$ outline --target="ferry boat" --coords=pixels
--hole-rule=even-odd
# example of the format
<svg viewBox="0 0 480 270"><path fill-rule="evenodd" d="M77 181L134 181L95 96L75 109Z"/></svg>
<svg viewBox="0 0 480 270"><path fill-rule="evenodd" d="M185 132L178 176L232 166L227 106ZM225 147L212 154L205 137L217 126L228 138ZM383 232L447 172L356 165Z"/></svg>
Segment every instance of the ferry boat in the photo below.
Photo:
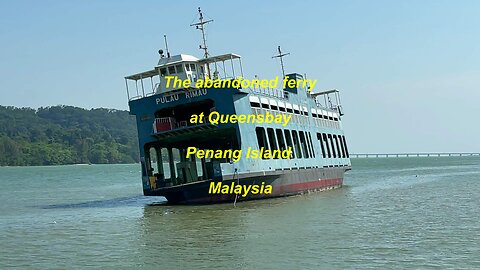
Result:
<svg viewBox="0 0 480 270"><path fill-rule="evenodd" d="M213 56L208 53L204 29L211 20L205 20L199 7L199 21L191 25L202 31L203 43L200 47L203 51L203 59L186 54L170 55L165 36L166 54L161 49L159 63L150 70L125 77L130 113L136 116L144 196L163 196L172 204L193 204L226 202L286 196L333 189L341 187L345 172L352 168L341 120L344 115L338 90L319 91L300 86L281 89L259 88L195 88L194 83L189 87L166 87L165 76L174 76L183 80L188 79L193 82L207 77L229 80L243 76L241 56L232 52ZM292 147L291 158L247 159L243 158L235 162L228 158L186 158L187 147L195 147L199 149L241 150L245 153L249 147L259 149L282 150ZM189 120L192 114L208 114L214 111L224 114L258 114L291 115L291 121L285 126L274 123L251 124L213 123L191 124ZM250 194L244 197L236 194L209 194L211 182L229 185L272 185L272 194ZM284 74L288 79L302 80L306 76L296 73ZM286 54L278 48L278 53L284 73L283 58Z"/></svg>

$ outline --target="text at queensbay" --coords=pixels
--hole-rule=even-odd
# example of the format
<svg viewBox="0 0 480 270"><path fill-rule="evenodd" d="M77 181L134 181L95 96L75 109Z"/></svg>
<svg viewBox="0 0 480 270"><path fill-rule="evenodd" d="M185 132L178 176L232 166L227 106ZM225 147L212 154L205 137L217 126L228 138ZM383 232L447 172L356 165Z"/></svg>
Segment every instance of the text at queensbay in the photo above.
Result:
<svg viewBox="0 0 480 270"><path fill-rule="evenodd" d="M192 87L199 88L241 88L239 87L246 88L252 87L255 88L277 88L279 85L279 78L277 75L273 80L261 79L248 79L244 78L226 79L215 79L213 80L207 77L204 79L197 79L193 85L191 79L180 79L176 76L165 76L166 83L165 86L167 88L188 88ZM282 89L288 88L303 87L301 88L307 87L309 91L314 88L318 80L304 79L295 79L285 76L282 81Z"/></svg>
<svg viewBox="0 0 480 270"><path fill-rule="evenodd" d="M218 112L214 111L208 114L207 122L216 125L229 123L233 124L240 123L238 124L251 123L255 123L260 124L264 123L269 124L275 123L276 124L282 124L282 126L286 126L289 122L292 116L293 115L284 115L280 114L276 115L266 112L266 114L221 114ZM205 124L205 116L203 112L199 114L192 114L190 118L190 124Z"/></svg>

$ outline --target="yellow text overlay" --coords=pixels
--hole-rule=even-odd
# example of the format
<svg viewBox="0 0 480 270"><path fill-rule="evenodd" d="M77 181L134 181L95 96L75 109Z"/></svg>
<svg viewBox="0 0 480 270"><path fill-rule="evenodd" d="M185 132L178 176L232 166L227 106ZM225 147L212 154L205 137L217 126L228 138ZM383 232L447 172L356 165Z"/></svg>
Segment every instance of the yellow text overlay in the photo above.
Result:
<svg viewBox="0 0 480 270"><path fill-rule="evenodd" d="M265 182L260 183L262 184L244 185L236 184L233 182L229 185L222 182L212 182L211 181L208 194L232 194L241 195L243 198L250 194L256 195L259 194L272 194L272 185L266 185Z"/></svg>
<svg viewBox="0 0 480 270"><path fill-rule="evenodd" d="M175 76L165 76L166 84L166 88L188 88L192 87L199 88L247 88L276 88L281 84L282 89L289 88L295 88L299 87L303 88L308 87L308 91L314 88L318 80L304 79L295 79L285 76L280 84L278 75L273 80L261 79L248 79L244 78L228 79L215 79L213 80L207 77L204 79L197 79L193 85L190 79L183 80Z"/></svg>
<svg viewBox="0 0 480 270"><path fill-rule="evenodd" d="M190 120L189 120L191 124L201 124L205 123L205 120L212 124L224 124L229 123L233 124L238 123L255 123L260 124L264 123L271 124L273 123L278 124L282 124L282 126L286 126L289 122L292 116L293 115L279 114L275 115L268 112L265 114L221 114L216 111L214 111L209 114L207 119L205 119L204 113L196 114L191 115Z"/></svg>
<svg viewBox="0 0 480 270"><path fill-rule="evenodd" d="M226 159L230 159L235 162L238 162L242 156L242 149L237 150L229 149L224 150L220 149L215 150L211 149L202 150L195 147L188 147L186 155L187 160L192 155L199 159L204 158ZM262 147L259 149L253 149L249 146L245 154L245 158L256 159L262 159L279 158L288 159L292 157L292 148L290 147L284 150L269 150Z"/></svg>

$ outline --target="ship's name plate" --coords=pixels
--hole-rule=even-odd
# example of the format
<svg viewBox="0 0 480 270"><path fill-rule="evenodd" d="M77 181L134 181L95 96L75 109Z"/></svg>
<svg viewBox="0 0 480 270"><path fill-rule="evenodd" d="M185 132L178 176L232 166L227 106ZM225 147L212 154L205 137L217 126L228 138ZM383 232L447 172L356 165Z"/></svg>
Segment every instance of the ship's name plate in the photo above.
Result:
<svg viewBox="0 0 480 270"><path fill-rule="evenodd" d="M157 105L159 104L163 104L172 102L177 101L182 97L186 99L189 99L201 96L205 96L208 92L207 89L197 89L189 91L183 93L167 94L164 95L160 97L157 97L155 101Z"/></svg>

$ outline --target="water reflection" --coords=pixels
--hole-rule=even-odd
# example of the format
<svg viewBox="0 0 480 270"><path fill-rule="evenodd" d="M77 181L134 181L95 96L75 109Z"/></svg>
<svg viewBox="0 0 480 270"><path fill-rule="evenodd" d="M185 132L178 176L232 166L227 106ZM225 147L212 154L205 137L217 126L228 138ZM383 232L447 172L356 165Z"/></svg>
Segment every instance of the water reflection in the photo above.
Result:
<svg viewBox="0 0 480 270"><path fill-rule="evenodd" d="M282 268L296 268L297 259L287 260L280 265L266 258L271 257L288 256L289 251L284 249L291 243L306 241L310 243L311 237L305 229L301 229L305 224L299 224L300 219L312 225L320 219L311 208L321 209L320 201L327 202L344 192L333 191L322 193L265 200L243 202L236 205L230 204L186 206L158 205L145 205L143 216L140 222L141 226L140 239L144 254L151 254L155 249L155 256L162 268L171 269L189 269L194 266L200 268L243 268L252 269L260 266ZM333 202L333 204L323 204L326 208L341 204ZM172 260L172 258L182 258L179 260Z"/></svg>

